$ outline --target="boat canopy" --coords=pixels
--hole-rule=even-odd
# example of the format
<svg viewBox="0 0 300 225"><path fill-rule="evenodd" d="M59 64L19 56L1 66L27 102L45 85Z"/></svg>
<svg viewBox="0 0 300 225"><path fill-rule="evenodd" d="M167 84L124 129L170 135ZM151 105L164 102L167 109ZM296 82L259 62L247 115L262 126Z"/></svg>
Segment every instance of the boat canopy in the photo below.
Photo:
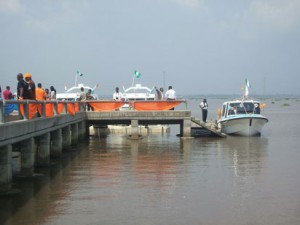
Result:
<svg viewBox="0 0 300 225"><path fill-rule="evenodd" d="M135 84L137 85L128 88L123 91L126 93L150 93L153 91L150 88L143 86L140 84Z"/></svg>
<svg viewBox="0 0 300 225"><path fill-rule="evenodd" d="M229 115L248 114L260 114L261 110L260 109L260 103L257 101L234 101L230 102L225 102L223 105L222 112L222 116Z"/></svg>

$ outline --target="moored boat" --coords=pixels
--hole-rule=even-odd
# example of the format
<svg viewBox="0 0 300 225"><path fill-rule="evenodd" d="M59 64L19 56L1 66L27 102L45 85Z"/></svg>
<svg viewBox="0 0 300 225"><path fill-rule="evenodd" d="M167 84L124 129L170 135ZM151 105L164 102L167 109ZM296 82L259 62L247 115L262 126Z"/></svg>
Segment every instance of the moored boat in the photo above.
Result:
<svg viewBox="0 0 300 225"><path fill-rule="evenodd" d="M135 84L135 86L132 86L126 89L124 87L124 91L123 95L125 99L130 101L135 100L154 100L155 98L155 94L151 92L154 90L140 84Z"/></svg>
<svg viewBox="0 0 300 225"><path fill-rule="evenodd" d="M129 104L133 101L141 100L146 101L151 101L155 100L155 94L151 92L154 90L140 84L136 84L132 86L126 89L123 86L124 91L123 95L125 99L125 101L129 102L122 107L122 109L128 109L132 106Z"/></svg>
<svg viewBox="0 0 300 225"><path fill-rule="evenodd" d="M230 135L249 136L257 136L261 134L261 130L268 121L266 117L261 114L261 108L265 108L265 104L261 104L258 100L248 99L249 89L249 82L246 80L245 92L243 98L239 100L229 101L224 102L219 116L218 123L221 128L222 132Z"/></svg>
<svg viewBox="0 0 300 225"><path fill-rule="evenodd" d="M81 88L83 87L85 92L87 92L90 88L92 91L92 95L94 100L97 100L98 98L97 94L94 93L94 90L98 87L96 86L93 88L92 88L89 86L85 85L81 83L79 84L74 86L68 89L67 90L66 88L64 93L57 93L56 95L56 99L59 100L72 101L76 101L80 100L80 98Z"/></svg>

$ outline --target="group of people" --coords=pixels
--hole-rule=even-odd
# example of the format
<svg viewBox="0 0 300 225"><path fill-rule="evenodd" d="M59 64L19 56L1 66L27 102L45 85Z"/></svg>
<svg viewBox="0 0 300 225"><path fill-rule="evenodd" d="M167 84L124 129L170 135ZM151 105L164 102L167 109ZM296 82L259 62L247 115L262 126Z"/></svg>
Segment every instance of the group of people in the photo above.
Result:
<svg viewBox="0 0 300 225"><path fill-rule="evenodd" d="M25 73L24 78L22 73L17 73L17 92L16 96L10 91L10 86L6 86L6 90L2 92L0 85L0 99L2 98L2 94L5 100L19 99L20 100L26 99L33 100L56 100L56 90L52 85L49 90L48 88L44 89L43 88L41 83L38 83L36 88L35 83L32 79L32 75L29 73ZM164 89L155 87L156 93L156 100L176 100L176 93L172 86L169 86L167 91L164 94ZM207 100L203 99L199 106L202 110L202 118L203 122L206 122L208 111L208 107ZM88 100L92 100L93 98L91 88L86 93L83 87L81 89L80 99L81 101ZM124 101L125 99L122 93L120 91L118 86L113 94L113 99L116 101ZM87 110L94 110L88 102L87 106Z"/></svg>
<svg viewBox="0 0 300 225"><path fill-rule="evenodd" d="M90 88L87 93L86 91L85 93L84 87L81 87L80 90L81 90L80 95L80 99L78 100L83 101L88 100L92 100L95 98L92 95L92 91ZM88 112L89 111L94 111L94 108L87 102L86 107Z"/></svg>
<svg viewBox="0 0 300 225"><path fill-rule="evenodd" d="M29 73L25 73L24 77L22 73L18 73L17 76L17 90L16 94L13 94L10 88L10 86L6 86L6 90L4 91L3 92L3 98L6 100L14 100L12 99L21 100L25 99L32 100L55 100L56 98L56 91L54 87L52 86L49 88L43 89L41 83L38 83L36 88L35 83L32 78L32 75ZM1 97L1 86L0 88L0 99Z"/></svg>
<svg viewBox="0 0 300 225"><path fill-rule="evenodd" d="M17 87L17 94L16 98L20 100L26 99L31 100L55 100L56 98L56 91L54 87L52 86L50 87L50 91L48 88L44 89L43 88L41 83L38 83L36 88L35 82L33 81L32 76L30 73L26 73L23 78L23 73L18 73L17 76L17 82L18 80Z"/></svg>

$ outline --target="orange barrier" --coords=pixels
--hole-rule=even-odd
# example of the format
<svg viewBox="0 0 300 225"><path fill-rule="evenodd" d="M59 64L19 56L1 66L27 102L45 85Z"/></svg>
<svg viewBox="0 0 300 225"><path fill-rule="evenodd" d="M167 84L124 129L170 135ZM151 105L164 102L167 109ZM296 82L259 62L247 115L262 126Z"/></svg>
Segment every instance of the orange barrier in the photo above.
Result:
<svg viewBox="0 0 300 225"><path fill-rule="evenodd" d="M134 107L135 109L140 111L155 110L169 110L175 107L180 104L181 104L182 101L178 101L174 100L176 101L140 101L134 102Z"/></svg>
<svg viewBox="0 0 300 225"><path fill-rule="evenodd" d="M53 117L55 115L54 110L54 103L47 103L46 106L46 117Z"/></svg>
<svg viewBox="0 0 300 225"><path fill-rule="evenodd" d="M75 114L75 107L74 103L68 103L68 113L72 115L73 117Z"/></svg>
<svg viewBox="0 0 300 225"><path fill-rule="evenodd" d="M65 104L63 103L58 103L58 114L62 114L65 108Z"/></svg>
<svg viewBox="0 0 300 225"><path fill-rule="evenodd" d="M96 102L89 102L89 103L94 109L94 111L112 111L118 109L124 105L126 103L122 101L104 101L100 102L98 101Z"/></svg>
<svg viewBox="0 0 300 225"><path fill-rule="evenodd" d="M31 119L35 117L36 117L37 113L37 104L35 103L30 103L29 106L29 119ZM24 104L20 104L20 111L23 117L24 117L25 113Z"/></svg>
<svg viewBox="0 0 300 225"><path fill-rule="evenodd" d="M83 104L84 107L84 103L77 103L79 102L73 104L75 104L75 113L78 112L80 112L80 104Z"/></svg>

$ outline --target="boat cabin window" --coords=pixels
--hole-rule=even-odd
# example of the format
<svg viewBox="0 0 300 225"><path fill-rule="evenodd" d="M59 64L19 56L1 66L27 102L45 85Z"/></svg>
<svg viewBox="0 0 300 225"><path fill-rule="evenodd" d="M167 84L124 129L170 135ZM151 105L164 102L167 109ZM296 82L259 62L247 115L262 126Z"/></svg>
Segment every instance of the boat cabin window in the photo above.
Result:
<svg viewBox="0 0 300 225"><path fill-rule="evenodd" d="M226 105L223 105L222 112L222 117L224 117L226 113Z"/></svg>
<svg viewBox="0 0 300 225"><path fill-rule="evenodd" d="M245 114L249 113L260 114L260 107L259 103L245 102L243 103L231 103L228 108L228 115L241 114Z"/></svg>

